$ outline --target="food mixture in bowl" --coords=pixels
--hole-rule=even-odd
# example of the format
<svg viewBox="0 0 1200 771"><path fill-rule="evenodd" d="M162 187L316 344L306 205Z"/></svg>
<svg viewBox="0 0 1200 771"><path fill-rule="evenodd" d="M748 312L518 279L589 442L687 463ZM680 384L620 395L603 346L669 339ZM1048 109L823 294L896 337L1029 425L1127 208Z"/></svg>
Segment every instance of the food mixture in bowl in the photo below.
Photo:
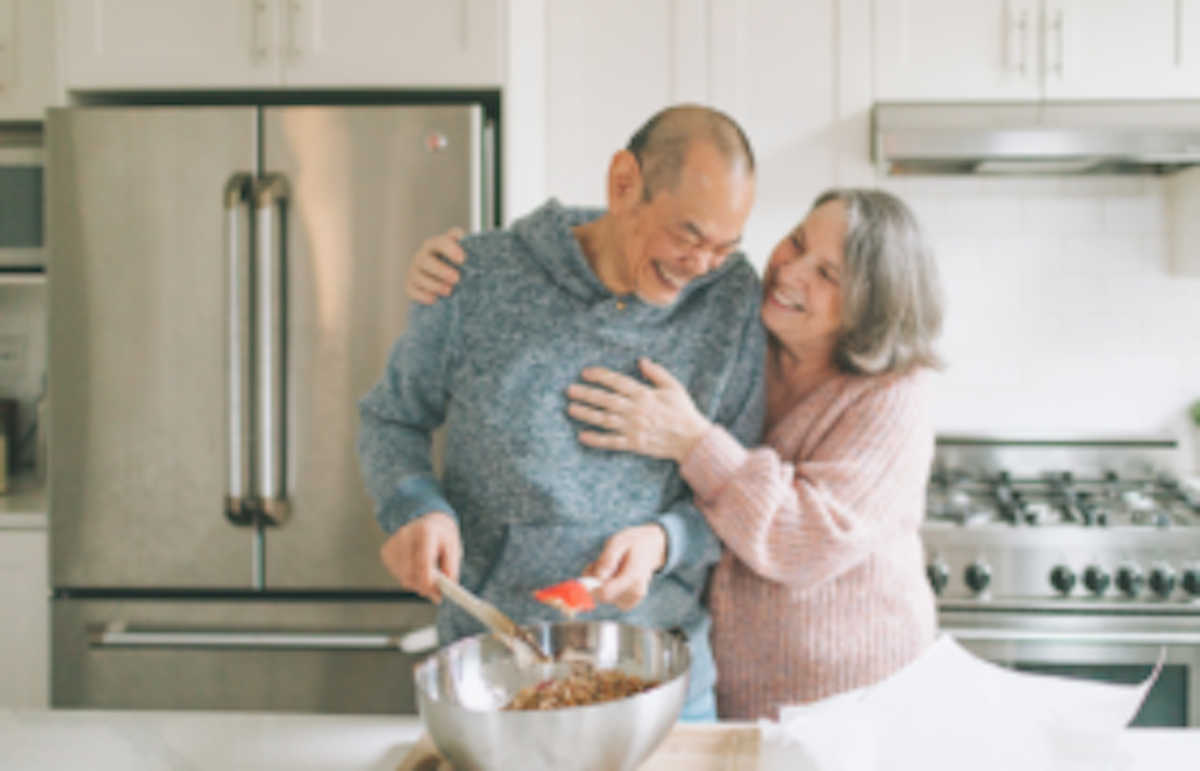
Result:
<svg viewBox="0 0 1200 771"><path fill-rule="evenodd" d="M521 689L504 709L509 710L549 710L593 704L616 700L632 696L657 686L659 682L647 680L616 670L576 672L564 678L547 680Z"/></svg>

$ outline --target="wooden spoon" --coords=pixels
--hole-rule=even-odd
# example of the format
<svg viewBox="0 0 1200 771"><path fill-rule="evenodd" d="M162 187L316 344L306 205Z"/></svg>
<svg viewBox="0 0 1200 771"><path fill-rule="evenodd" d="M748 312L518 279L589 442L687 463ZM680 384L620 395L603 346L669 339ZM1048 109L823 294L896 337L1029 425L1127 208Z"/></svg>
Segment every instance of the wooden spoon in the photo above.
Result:
<svg viewBox="0 0 1200 771"><path fill-rule="evenodd" d="M443 597L448 598L482 623L494 634L513 650L519 666L524 666L528 659L528 655L531 651L540 663L552 663L553 659L543 651L532 637L498 609L467 590L440 571L435 569L435 582Z"/></svg>
<svg viewBox="0 0 1200 771"><path fill-rule="evenodd" d="M453 771L448 762L442 758L428 733L423 733L395 771Z"/></svg>

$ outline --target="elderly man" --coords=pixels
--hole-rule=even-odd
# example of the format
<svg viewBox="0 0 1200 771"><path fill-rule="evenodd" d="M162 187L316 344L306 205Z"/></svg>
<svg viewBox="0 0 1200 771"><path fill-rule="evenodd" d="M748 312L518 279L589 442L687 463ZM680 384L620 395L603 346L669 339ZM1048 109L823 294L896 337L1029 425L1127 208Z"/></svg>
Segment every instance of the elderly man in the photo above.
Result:
<svg viewBox="0 0 1200 771"><path fill-rule="evenodd" d="M390 536L382 550L383 561L404 587L438 600L433 569L439 568L522 623L556 618L558 612L535 602L532 591L585 572L604 579L594 596L603 604L589 616L658 628L682 627L688 635L694 665L684 719L715 718L714 669L708 642L709 616L700 599L710 567L720 558L720 545L692 501L674 463L586 448L575 439L579 425L566 415L566 389L586 366L602 366L634 375L643 356L664 365L683 382L706 416L746 442L757 440L763 413L763 335L758 320L756 275L736 249L755 194L753 156L743 132L727 115L705 108L682 105L656 114L610 162L606 211L571 210L551 201L507 230L472 235L461 242L467 258L453 296L430 306L414 306L405 332L394 346L383 378L361 402L360 456L368 489L378 504L377 517ZM459 609L446 602L439 607L439 635L444 643L482 629ZM434 478L430 459L430 433L444 423L448 432L443 479Z"/></svg>

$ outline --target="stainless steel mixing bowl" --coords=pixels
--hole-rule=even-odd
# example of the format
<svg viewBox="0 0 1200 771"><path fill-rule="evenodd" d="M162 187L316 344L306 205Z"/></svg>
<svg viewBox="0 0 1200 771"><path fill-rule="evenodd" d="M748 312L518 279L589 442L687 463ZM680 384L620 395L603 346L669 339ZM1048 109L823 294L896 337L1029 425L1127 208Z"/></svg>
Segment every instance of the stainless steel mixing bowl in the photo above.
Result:
<svg viewBox="0 0 1200 771"><path fill-rule="evenodd" d="M663 740L679 716L687 694L690 656L682 635L611 622L581 621L525 626L546 652L564 660L552 665L517 666L511 651L492 634L465 638L439 650L415 669L417 699L421 717L440 753L459 771L623 771L636 768ZM501 711L520 689L555 676L565 676L574 661L590 662L598 670L613 669L662 683L655 688L624 699L587 706L544 711Z"/></svg>

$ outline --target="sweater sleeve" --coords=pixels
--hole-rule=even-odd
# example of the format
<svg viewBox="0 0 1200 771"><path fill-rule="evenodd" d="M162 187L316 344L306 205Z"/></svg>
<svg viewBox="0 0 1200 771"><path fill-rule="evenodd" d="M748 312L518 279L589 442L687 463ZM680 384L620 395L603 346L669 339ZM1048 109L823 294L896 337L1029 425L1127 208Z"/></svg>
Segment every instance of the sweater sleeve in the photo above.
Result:
<svg viewBox="0 0 1200 771"><path fill-rule="evenodd" d="M748 318L735 363L728 378L729 385L712 419L716 425L724 427L730 436L746 445L759 441L765 409L765 384L763 363L765 358L765 333L758 321L757 305L753 305ZM679 565L700 565L715 564L720 558L721 546L707 519L694 504L690 495L670 505L658 521L667 533L668 554L662 573L669 572Z"/></svg>
<svg viewBox="0 0 1200 771"><path fill-rule="evenodd" d="M923 504L933 446L928 379L921 375L882 380L845 404L807 457L784 459L770 446L747 450L737 439L718 427L709 432L682 464L683 476L695 491L697 503L720 538L749 567L766 579L805 590L835 578L863 561L873 550L902 533L916 531L924 515Z"/></svg>
<svg viewBox="0 0 1200 771"><path fill-rule="evenodd" d="M456 516L433 472L431 454L432 432L444 422L457 337L457 298L450 298L429 306L412 304L405 332L393 346L382 378L360 402L359 459L367 490L376 503L376 514L382 528L389 534L426 513L437 511Z"/></svg>

